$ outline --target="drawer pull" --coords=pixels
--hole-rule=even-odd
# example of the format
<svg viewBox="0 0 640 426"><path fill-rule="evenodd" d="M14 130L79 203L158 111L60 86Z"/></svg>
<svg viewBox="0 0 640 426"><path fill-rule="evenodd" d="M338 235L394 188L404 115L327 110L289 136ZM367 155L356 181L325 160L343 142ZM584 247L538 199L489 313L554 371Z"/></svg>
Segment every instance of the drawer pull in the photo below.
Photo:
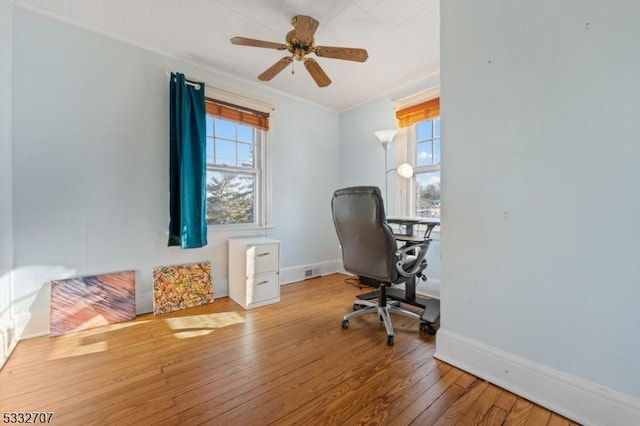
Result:
<svg viewBox="0 0 640 426"><path fill-rule="evenodd" d="M261 257L266 256L270 254L270 252L267 252L263 253L257 254L258 257Z"/></svg>
<svg viewBox="0 0 640 426"><path fill-rule="evenodd" d="M258 285L261 285L269 283L269 281L267 280L263 281L260 282L256 284Z"/></svg>

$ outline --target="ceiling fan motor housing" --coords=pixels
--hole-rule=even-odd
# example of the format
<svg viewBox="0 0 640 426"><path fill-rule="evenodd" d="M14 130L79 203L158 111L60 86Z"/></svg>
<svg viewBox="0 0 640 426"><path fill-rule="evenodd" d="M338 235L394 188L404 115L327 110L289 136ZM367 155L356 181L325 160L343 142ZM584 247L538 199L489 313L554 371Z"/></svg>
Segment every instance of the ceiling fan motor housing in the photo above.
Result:
<svg viewBox="0 0 640 426"><path fill-rule="evenodd" d="M314 52L315 48L314 39L307 40L301 41L295 38L296 31L292 30L287 34L286 38L287 46L287 50L292 53L293 57L297 60L302 61L306 55Z"/></svg>

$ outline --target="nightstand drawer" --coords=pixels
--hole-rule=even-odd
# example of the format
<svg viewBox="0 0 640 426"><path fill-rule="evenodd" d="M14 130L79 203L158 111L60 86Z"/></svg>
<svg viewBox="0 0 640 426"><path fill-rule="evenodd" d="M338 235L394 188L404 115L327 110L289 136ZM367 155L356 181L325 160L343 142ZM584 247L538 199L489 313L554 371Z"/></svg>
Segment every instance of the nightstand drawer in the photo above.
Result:
<svg viewBox="0 0 640 426"><path fill-rule="evenodd" d="M249 278L247 283L248 287L247 302L248 305L279 297L279 279L277 272L270 272L266 273L261 273Z"/></svg>
<svg viewBox="0 0 640 426"><path fill-rule="evenodd" d="M279 244L262 244L251 247L247 252L249 269L248 274L255 273L255 274L272 271L277 271L279 267Z"/></svg>

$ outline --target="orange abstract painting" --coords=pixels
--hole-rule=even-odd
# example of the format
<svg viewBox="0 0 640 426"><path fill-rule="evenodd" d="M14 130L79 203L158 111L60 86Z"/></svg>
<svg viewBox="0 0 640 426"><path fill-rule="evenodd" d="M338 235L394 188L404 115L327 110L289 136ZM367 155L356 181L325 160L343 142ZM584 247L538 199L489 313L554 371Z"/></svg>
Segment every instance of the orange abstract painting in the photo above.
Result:
<svg viewBox="0 0 640 426"><path fill-rule="evenodd" d="M133 319L136 313L135 302L135 271L121 272L51 281L50 328L50 334L54 336Z"/></svg>
<svg viewBox="0 0 640 426"><path fill-rule="evenodd" d="M192 264L178 265L154 268L153 271L153 285L154 295L153 306L154 314L161 314L203 305L214 302L210 263L208 262L201 262Z"/></svg>

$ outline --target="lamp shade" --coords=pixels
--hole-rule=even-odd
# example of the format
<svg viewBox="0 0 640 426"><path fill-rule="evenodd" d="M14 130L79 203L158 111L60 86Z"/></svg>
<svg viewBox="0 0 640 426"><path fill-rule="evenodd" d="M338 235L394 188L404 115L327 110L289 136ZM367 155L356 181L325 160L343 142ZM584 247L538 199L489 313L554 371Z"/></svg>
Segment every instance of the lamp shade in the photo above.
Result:
<svg viewBox="0 0 640 426"><path fill-rule="evenodd" d="M396 170L397 172L401 177L409 179L413 176L413 168L410 164L406 163L402 163Z"/></svg>
<svg viewBox="0 0 640 426"><path fill-rule="evenodd" d="M381 130L374 132L374 133L381 143L390 143L397 132L397 130L395 129L384 129L386 130Z"/></svg>

